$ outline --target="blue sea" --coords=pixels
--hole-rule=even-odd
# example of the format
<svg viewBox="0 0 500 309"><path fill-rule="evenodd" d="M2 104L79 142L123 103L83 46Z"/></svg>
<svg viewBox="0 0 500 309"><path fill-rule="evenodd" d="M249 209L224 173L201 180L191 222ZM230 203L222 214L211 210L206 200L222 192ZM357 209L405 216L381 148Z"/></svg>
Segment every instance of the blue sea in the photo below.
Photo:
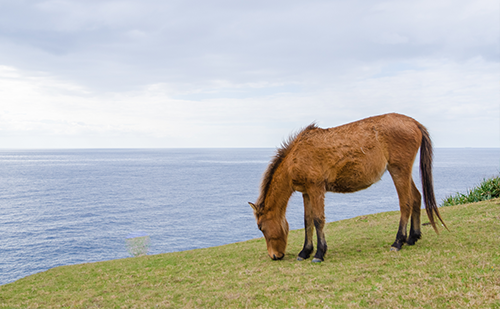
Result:
<svg viewBox="0 0 500 309"><path fill-rule="evenodd" d="M150 254L155 254L221 245L260 237L248 200L254 202L258 196L261 176L274 153L274 149L100 149L96 150L0 150L0 284L6 284L26 276L58 266L85 263L129 257L125 243L128 234L140 232L150 236ZM465 192L487 178L500 175L500 149L437 149L435 151L434 170L434 182L438 202L455 192ZM326 216L328 222L379 212L399 210L396 191L387 172L380 182L363 191L351 194L326 194ZM301 194L295 194L290 201L287 214L291 229L303 228L303 210ZM419 188L420 182L416 162L413 176ZM394 222L395 234L399 222Z"/></svg>

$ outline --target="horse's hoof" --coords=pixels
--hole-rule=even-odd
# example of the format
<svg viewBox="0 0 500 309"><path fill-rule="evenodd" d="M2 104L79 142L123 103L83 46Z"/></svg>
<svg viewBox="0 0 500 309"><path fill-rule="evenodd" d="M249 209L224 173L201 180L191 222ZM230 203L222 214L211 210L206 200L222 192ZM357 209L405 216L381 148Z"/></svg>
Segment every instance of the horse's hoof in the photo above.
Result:
<svg viewBox="0 0 500 309"><path fill-rule="evenodd" d="M317 258L313 258L312 263L321 263L322 261L322 260Z"/></svg>
<svg viewBox="0 0 500 309"><path fill-rule="evenodd" d="M390 250L391 251L392 251L396 252L400 250L400 249L395 247L391 247Z"/></svg>
<svg viewBox="0 0 500 309"><path fill-rule="evenodd" d="M297 261L304 261L305 259L299 256L298 258L297 256Z"/></svg>

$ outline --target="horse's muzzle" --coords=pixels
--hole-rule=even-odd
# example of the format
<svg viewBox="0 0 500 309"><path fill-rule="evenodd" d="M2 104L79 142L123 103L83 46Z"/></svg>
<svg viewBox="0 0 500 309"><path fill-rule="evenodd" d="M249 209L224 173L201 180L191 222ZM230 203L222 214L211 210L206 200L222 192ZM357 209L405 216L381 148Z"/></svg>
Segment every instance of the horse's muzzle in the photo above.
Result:
<svg viewBox="0 0 500 309"><path fill-rule="evenodd" d="M271 258L274 260L280 260L284 258L284 254L283 254L279 257L277 257L274 253L273 256Z"/></svg>

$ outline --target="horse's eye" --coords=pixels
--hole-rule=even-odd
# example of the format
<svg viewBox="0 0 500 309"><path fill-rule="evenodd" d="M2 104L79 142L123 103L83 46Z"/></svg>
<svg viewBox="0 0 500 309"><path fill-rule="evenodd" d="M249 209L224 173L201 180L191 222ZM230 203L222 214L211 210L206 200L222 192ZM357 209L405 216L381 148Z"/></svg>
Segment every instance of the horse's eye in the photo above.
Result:
<svg viewBox="0 0 500 309"><path fill-rule="evenodd" d="M258 228L261 232L262 230L262 225L260 224L258 224Z"/></svg>

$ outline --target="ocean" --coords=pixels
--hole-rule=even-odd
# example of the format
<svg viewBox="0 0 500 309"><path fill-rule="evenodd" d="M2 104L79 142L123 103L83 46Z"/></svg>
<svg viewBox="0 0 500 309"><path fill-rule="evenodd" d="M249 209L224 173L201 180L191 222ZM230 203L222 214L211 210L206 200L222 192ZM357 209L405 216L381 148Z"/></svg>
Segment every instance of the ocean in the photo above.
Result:
<svg viewBox="0 0 500 309"><path fill-rule="evenodd" d="M260 179L274 153L273 149L89 149L85 150L0 150L0 284L6 284L32 274L58 266L92 262L130 257L125 242L127 235L140 232L150 237L149 255L215 246L262 237L256 226L249 202L254 202L258 196ZM486 178L498 176L500 171L500 149L452 149L436 148L434 163L434 184L438 203L448 196L457 192L465 192ZM350 194L326 194L326 217L328 222L379 212L399 210L397 195L390 176L387 172L378 183L363 191ZM286 215L291 229L303 228L303 210L301 194L292 195ZM420 189L417 158L414 174L415 182ZM394 222L395 234L398 222Z"/></svg>

